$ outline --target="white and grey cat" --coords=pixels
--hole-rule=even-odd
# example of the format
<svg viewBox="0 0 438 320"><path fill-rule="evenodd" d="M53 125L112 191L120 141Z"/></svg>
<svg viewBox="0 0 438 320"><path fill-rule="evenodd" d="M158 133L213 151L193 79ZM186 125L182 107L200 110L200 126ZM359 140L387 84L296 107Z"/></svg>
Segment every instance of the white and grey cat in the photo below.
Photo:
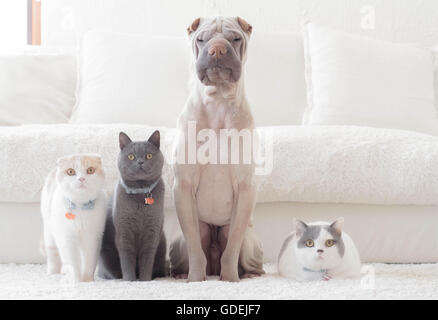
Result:
<svg viewBox="0 0 438 320"><path fill-rule="evenodd" d="M343 231L344 219L340 218L333 223L321 222L316 222L307 224L299 220L294 219L294 230L285 240L280 251L278 262L278 270L280 275L298 281L307 281L328 280L334 278L354 278L360 276L360 270L361 266L359 254L353 241L349 235Z"/></svg>
<svg viewBox="0 0 438 320"><path fill-rule="evenodd" d="M42 192L41 206L44 228L44 248L47 258L48 274L60 273L62 268L71 282L90 281L94 280L94 274L99 253L105 222L106 196L102 190L105 176L100 156L88 154L81 154L64 157L58 160L57 167L52 170L46 179Z"/></svg>

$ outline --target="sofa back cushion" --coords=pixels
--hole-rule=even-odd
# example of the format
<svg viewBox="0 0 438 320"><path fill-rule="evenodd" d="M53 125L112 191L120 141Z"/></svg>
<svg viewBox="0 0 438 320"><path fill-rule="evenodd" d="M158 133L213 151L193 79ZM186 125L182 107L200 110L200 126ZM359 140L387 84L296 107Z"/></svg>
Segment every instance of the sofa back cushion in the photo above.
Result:
<svg viewBox="0 0 438 320"><path fill-rule="evenodd" d="M175 127L177 118L182 110L189 93L189 69L191 58L191 50L189 40L185 37L171 37L121 34L98 31L90 31L83 38L79 58L79 82L77 92L78 99L71 121L73 123L125 123ZM304 62L301 38L293 35L259 36L255 35L250 44L247 66L246 83L247 94L257 125L274 125L299 124L306 104L306 96L304 74Z"/></svg>
<svg viewBox="0 0 438 320"><path fill-rule="evenodd" d="M438 135L438 119L435 104L433 55L431 51L407 45L395 44L352 35L309 23L305 29L306 67L306 75L309 105L304 115L304 124L313 125L354 125L401 129L416 131Z"/></svg>
<svg viewBox="0 0 438 320"><path fill-rule="evenodd" d="M78 61L79 65L77 94L78 100L72 116L71 123L142 123L154 126L165 126L174 127L176 123L176 115L181 111L188 94L187 85L189 62L189 48L183 38L134 35L94 31L85 34L82 42Z"/></svg>
<svg viewBox="0 0 438 320"><path fill-rule="evenodd" d="M301 125L303 113L307 105L306 86L304 68L304 54L302 36L294 34L259 34L255 33L250 41L249 46L245 83L247 92L247 97L252 109L256 124L261 126L282 125Z"/></svg>
<svg viewBox="0 0 438 320"><path fill-rule="evenodd" d="M39 47L28 47L0 52L0 126L7 126L31 124L67 123L70 116L75 102L76 72L76 59L73 53L63 49L50 49Z"/></svg>

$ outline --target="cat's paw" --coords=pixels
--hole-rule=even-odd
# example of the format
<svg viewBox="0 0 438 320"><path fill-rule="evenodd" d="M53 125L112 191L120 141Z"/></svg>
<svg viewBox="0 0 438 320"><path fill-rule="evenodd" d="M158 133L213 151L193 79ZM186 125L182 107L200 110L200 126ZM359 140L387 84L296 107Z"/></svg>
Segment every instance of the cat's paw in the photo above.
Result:
<svg viewBox="0 0 438 320"><path fill-rule="evenodd" d="M61 284L67 286L74 286L80 283L81 279L78 277L71 275L65 275L61 280Z"/></svg>
<svg viewBox="0 0 438 320"><path fill-rule="evenodd" d="M75 285L81 281L81 277L79 273L75 271L76 270L72 267L68 265L64 265L62 269L62 272L64 275L61 280L61 284L64 285Z"/></svg>
<svg viewBox="0 0 438 320"><path fill-rule="evenodd" d="M152 279L152 275L148 274L150 275L140 275L138 280L141 281L151 281Z"/></svg>
<svg viewBox="0 0 438 320"><path fill-rule="evenodd" d="M61 272L61 268L52 266L49 266L47 269L47 274L49 275L60 274Z"/></svg>
<svg viewBox="0 0 438 320"><path fill-rule="evenodd" d="M94 276L92 275L83 275L81 279L81 282L90 282L94 281Z"/></svg>
<svg viewBox="0 0 438 320"><path fill-rule="evenodd" d="M135 275L123 275L122 278L123 281L136 281L137 279Z"/></svg>

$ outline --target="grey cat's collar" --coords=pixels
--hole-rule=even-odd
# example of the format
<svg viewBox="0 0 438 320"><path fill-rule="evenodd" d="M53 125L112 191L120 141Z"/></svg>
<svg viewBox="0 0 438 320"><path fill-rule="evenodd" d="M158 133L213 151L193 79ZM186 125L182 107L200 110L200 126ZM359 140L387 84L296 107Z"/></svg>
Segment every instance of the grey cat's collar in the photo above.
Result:
<svg viewBox="0 0 438 320"><path fill-rule="evenodd" d="M126 193L129 194L150 194L157 185L159 182L161 178L161 175L156 181L147 187L143 188L134 188L128 187L125 183L122 178L119 179L120 183L125 190Z"/></svg>
<svg viewBox="0 0 438 320"><path fill-rule="evenodd" d="M96 199L92 200L90 200L90 201L84 204L80 204L82 205L78 208L81 210L90 210L94 209ZM70 200L71 199L65 198L65 204L67 209L71 211L72 210L76 210L78 207L79 206Z"/></svg>

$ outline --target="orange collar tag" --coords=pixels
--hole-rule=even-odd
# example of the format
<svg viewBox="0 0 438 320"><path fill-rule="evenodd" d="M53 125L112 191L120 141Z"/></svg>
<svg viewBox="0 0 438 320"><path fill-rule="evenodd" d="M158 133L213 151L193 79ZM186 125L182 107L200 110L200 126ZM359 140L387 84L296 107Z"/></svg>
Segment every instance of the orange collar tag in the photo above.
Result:
<svg viewBox="0 0 438 320"><path fill-rule="evenodd" d="M65 214L65 217L69 220L74 220L76 216L75 214L68 212Z"/></svg>
<svg viewBox="0 0 438 320"><path fill-rule="evenodd" d="M150 205L154 204L154 199L152 197L149 197L145 198L145 203L146 205Z"/></svg>

